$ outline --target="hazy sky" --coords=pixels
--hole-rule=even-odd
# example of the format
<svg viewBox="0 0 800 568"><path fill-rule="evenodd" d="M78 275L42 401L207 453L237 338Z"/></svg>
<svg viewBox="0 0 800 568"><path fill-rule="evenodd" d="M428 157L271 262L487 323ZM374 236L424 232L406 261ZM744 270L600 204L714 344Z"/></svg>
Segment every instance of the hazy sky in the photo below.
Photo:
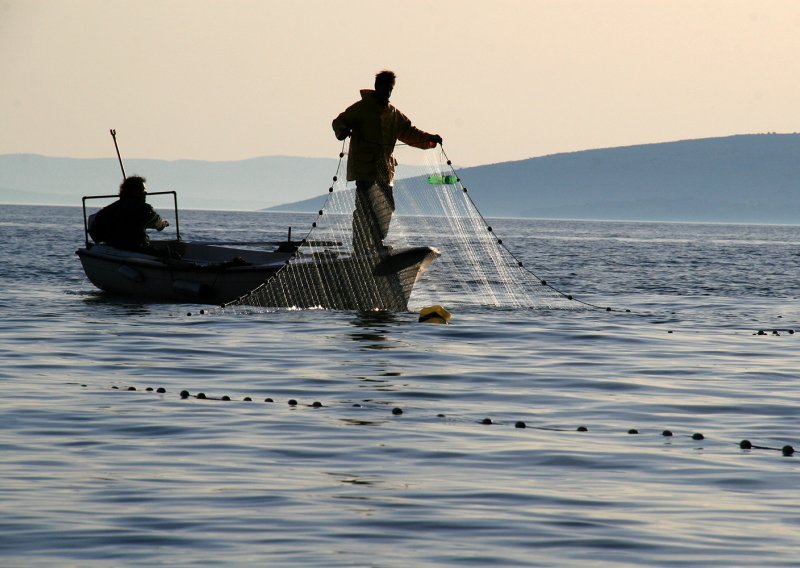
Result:
<svg viewBox="0 0 800 568"><path fill-rule="evenodd" d="M357 99L360 88L370 88L376 71L389 67L399 75L392 102L422 129L442 134L449 157L461 165L475 165L584 149L744 133L800 131L800 0L403 0L277 1L255 0L0 0L0 153L30 152L53 156L114 157L109 128L116 128L124 158L230 160L265 155L335 157L340 148L329 125L335 115Z"/></svg>

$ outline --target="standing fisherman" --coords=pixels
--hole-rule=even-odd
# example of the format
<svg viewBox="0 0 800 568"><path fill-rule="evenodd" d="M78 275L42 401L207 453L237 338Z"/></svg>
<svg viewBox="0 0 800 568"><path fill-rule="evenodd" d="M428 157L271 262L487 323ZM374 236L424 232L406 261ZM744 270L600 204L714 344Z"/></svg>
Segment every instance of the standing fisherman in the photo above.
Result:
<svg viewBox="0 0 800 568"><path fill-rule="evenodd" d="M395 206L393 194L393 181L396 161L392 153L397 140L421 149L431 149L442 143L442 138L437 134L430 134L414 127L409 119L389 102L397 78L392 71L384 70L375 76L374 90L361 90L361 100L353 104L335 118L332 126L337 139L343 140L351 136L347 168L347 181L356 181L356 195L353 222L353 248L357 254L380 252L384 250L383 241L387 234Z"/></svg>

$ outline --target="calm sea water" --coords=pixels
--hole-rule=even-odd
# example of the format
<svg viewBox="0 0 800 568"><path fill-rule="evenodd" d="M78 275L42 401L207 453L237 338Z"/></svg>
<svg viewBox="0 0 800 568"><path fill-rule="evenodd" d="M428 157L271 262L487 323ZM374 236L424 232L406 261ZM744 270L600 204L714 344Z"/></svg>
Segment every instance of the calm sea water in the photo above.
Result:
<svg viewBox="0 0 800 568"><path fill-rule="evenodd" d="M451 300L452 325L419 324L414 313L380 314L283 310L244 314L199 312L201 306L125 302L98 292L86 279L74 252L83 241L81 208L4 206L0 212L0 390L0 563L4 566L180 565L365 566L663 566L800 565L800 461L779 451L785 444L800 448L800 329L798 303L799 227L492 220L497 234L542 277L584 300L633 312L520 310L479 307ZM287 225L303 226L307 217L272 214L186 211L181 218L182 235L188 239L263 240L283 238ZM231 400L180 399L182 390ZM739 449L743 438L768 449Z"/></svg>

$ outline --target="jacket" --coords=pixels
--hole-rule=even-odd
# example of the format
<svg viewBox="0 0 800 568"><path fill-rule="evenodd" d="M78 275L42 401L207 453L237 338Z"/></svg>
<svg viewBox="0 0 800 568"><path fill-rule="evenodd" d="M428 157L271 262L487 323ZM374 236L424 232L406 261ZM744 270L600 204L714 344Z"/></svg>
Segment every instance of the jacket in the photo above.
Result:
<svg viewBox="0 0 800 568"><path fill-rule="evenodd" d="M350 106L333 120L332 126L337 138L344 139L349 132L351 137L347 167L347 181L375 181L380 185L391 186L393 181L396 162L393 156L393 150L397 140L417 148L426 149L435 148L437 144L431 140L432 135L413 126L410 119L392 105L382 107L374 96L374 90L361 90L361 100Z"/></svg>
<svg viewBox="0 0 800 568"><path fill-rule="evenodd" d="M146 233L146 228L154 228L160 230L168 225L144 199L130 198L120 199L97 212L94 216L93 222L90 221L89 232L95 242L104 242L119 249L128 250L139 250L145 248L149 243L149 239Z"/></svg>

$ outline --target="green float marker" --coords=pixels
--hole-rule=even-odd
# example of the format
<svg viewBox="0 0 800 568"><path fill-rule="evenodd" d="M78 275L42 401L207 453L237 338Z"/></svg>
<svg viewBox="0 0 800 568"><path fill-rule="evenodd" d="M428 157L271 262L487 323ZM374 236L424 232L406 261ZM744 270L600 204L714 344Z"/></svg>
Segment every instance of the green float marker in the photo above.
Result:
<svg viewBox="0 0 800 568"><path fill-rule="evenodd" d="M447 184L447 185L454 184L458 181L457 175L440 175L428 175L428 183L432 185L436 185Z"/></svg>

